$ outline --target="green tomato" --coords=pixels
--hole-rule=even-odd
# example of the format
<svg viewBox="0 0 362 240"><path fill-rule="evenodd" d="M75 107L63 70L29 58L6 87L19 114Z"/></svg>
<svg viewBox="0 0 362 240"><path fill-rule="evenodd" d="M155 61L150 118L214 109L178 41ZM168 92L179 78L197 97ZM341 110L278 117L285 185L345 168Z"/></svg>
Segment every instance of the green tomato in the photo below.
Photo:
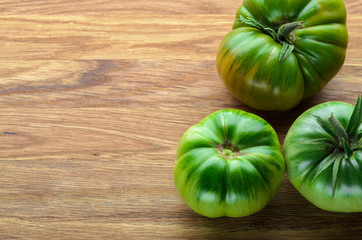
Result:
<svg viewBox="0 0 362 240"><path fill-rule="evenodd" d="M284 142L283 148L287 171L287 175L290 181L299 192L307 199L316 206L327 211L344 212L362 212L362 139L362 110L361 99L358 98L355 108L351 105L343 102L329 102L321 104L311 108L298 117L289 130Z"/></svg>
<svg viewBox="0 0 362 240"><path fill-rule="evenodd" d="M180 195L190 208L201 215L214 218L223 216L240 217L252 214L262 209L276 194L284 178L285 166L278 138L273 128L264 120L256 115L239 110L221 110L212 114L187 130L182 137L179 144L177 154L177 160L174 170L174 177L175 185Z"/></svg>
<svg viewBox="0 0 362 240"><path fill-rule="evenodd" d="M217 55L217 69L220 77L230 92L248 106L261 110L284 111L292 108L298 104L301 100L316 95L338 73L344 62L348 43L348 34L346 26L346 10L342 0L245 0L238 10L232 31L227 34L221 41Z"/></svg>

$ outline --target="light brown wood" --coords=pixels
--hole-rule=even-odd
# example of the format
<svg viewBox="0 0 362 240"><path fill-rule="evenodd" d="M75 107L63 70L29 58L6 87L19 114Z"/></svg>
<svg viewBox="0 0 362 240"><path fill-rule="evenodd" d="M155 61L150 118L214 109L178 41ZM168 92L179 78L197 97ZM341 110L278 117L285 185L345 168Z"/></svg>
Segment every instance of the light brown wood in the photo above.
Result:
<svg viewBox="0 0 362 240"><path fill-rule="evenodd" d="M356 239L362 235L362 213L347 214L326 212L313 206L294 189L286 178L278 194L265 209L249 217L236 219L227 218L213 219L204 218L192 212L179 197L173 183L173 169L178 141L186 129L214 111L225 108L236 108L255 113L266 119L276 130L282 143L288 129L297 116L310 107L326 101L337 100L354 103L358 93L362 93L362 1L346 0L350 41L345 64L340 72L321 93L287 112L274 113L251 110L231 96L218 77L215 64L216 52L222 37L230 30L235 11L242 1L214 1L198 0L166 1L142 0L102 1L92 0L16 1L0 1L0 111L0 239L223 239L227 238L268 239L339 239Z"/></svg>

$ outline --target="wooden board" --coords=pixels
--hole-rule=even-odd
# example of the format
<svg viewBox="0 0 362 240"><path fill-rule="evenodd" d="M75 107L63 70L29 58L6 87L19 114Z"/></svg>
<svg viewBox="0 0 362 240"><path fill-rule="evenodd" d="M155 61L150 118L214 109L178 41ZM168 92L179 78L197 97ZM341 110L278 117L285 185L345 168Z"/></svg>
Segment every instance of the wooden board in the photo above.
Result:
<svg viewBox="0 0 362 240"><path fill-rule="evenodd" d="M193 213L179 197L173 183L173 169L178 141L186 129L214 111L225 108L236 108L255 113L266 119L276 130L282 143L288 129L297 116L310 107L326 101L339 100L354 103L358 93L362 93L362 0L346 0L350 41L346 61L341 71L320 94L303 102L292 110L281 113L261 112L247 107L231 96L218 77L215 64L216 51L222 38L231 28L235 11L242 1L144 0L105 0L1 1L0 6L0 208L0 239L225 239L229 238L266 239L328 239L332 238L355 239L362 236L362 213L349 214L325 212L313 206L296 191L286 178L279 192L266 208L250 217L234 219L230 218L209 219Z"/></svg>

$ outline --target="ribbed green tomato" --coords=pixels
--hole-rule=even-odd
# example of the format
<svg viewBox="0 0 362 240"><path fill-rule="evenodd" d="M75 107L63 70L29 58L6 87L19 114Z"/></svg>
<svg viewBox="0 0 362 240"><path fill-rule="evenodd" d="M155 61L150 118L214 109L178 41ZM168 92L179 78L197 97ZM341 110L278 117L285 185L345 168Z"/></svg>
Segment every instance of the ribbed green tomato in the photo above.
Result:
<svg viewBox="0 0 362 240"><path fill-rule="evenodd" d="M217 55L217 69L220 77L230 92L245 104L260 110L283 111L293 108L303 99L316 95L338 72L344 63L348 41L348 34L346 26L346 10L342 0L245 0L237 11L233 29L222 40Z"/></svg>
<svg viewBox="0 0 362 240"><path fill-rule="evenodd" d="M252 214L263 208L274 196L284 179L285 167L278 138L273 128L264 120L256 115L239 110L221 110L212 114L187 130L180 140L177 153L177 160L174 170L174 180L178 192L191 209L204 216L211 217L219 217L223 216L240 217Z"/></svg>
<svg viewBox="0 0 362 240"><path fill-rule="evenodd" d="M313 107L302 114L293 124L288 132L283 145L284 156L286 162L287 174L290 181L299 192L307 199L316 206L324 210L340 212L362 212L362 124L362 107L360 97L356 104L355 108L349 104L341 102L328 102Z"/></svg>

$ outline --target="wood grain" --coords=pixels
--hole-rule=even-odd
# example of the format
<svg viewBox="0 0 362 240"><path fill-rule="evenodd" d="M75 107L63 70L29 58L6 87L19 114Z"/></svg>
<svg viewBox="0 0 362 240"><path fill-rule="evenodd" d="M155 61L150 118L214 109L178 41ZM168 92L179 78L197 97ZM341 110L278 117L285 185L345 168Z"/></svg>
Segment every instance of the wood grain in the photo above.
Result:
<svg viewBox="0 0 362 240"><path fill-rule="evenodd" d="M356 239L362 236L362 213L347 214L326 212L313 206L294 189L286 178L278 194L267 207L252 216L236 219L227 218L213 219L204 218L192 212L179 197L173 183L173 169L178 141L186 129L214 111L224 108L237 108L258 114L273 125L282 143L288 129L296 117L311 106L327 101L336 100L354 103L357 94L362 92L362 1L346 0L350 41L345 64L340 72L320 94L303 102L294 109L281 113L262 112L248 108L230 95L217 76L215 61L217 48L223 36L230 30L235 11L241 2L228 0L224 1L189 0L171 1L138 0L128 1L100 0L8 1L0 0L0 111L0 239L274 239Z"/></svg>

